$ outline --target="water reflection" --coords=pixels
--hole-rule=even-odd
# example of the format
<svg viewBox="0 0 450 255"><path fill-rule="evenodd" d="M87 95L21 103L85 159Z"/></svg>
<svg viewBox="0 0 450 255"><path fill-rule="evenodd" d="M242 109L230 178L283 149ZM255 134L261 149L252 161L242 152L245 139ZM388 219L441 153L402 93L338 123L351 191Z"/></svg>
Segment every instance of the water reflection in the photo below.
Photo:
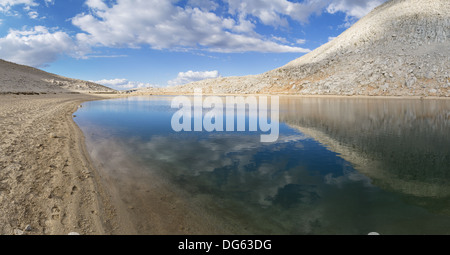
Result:
<svg viewBox="0 0 450 255"><path fill-rule="evenodd" d="M260 143L259 134L245 132L235 133L174 133L170 127L170 119L174 111L170 109L170 97L151 97L147 98L112 100L87 103L77 114L77 122L86 134L89 148L97 160L110 169L122 169L120 173L110 170L109 174L121 175L117 179L123 181L130 174L137 176L129 186L142 185L153 182L154 175L147 176L146 172L156 174L181 191L186 198L223 221L237 226L234 233L279 234L364 234L374 231L397 234L450 233L450 218L443 212L448 211L449 149L448 103L444 101L380 100L356 99L281 98L280 126L280 138L276 143L266 144ZM131 168L118 159L132 159L136 164ZM111 151L121 155L111 165ZM128 201L132 194L126 193Z"/></svg>
<svg viewBox="0 0 450 255"><path fill-rule="evenodd" d="M449 100L401 100L359 99L324 99L310 98L300 100L286 97L283 102L286 107L281 117L283 121L311 135L350 162L361 172L373 179L375 184L386 189L393 190L417 197L444 198L450 196L450 104Z"/></svg>

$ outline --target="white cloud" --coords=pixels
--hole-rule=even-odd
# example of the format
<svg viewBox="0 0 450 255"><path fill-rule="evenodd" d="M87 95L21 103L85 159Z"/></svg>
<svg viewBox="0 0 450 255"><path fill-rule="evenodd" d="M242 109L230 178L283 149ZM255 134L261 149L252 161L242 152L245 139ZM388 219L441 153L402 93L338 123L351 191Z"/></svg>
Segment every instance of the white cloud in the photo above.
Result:
<svg viewBox="0 0 450 255"><path fill-rule="evenodd" d="M150 87L155 87L154 85L147 83L145 83L130 81L126 79L102 79L104 80L94 81L93 82L112 88L118 90L126 90L139 88Z"/></svg>
<svg viewBox="0 0 450 255"><path fill-rule="evenodd" d="M337 38L338 37L328 37L328 40L329 42Z"/></svg>
<svg viewBox="0 0 450 255"><path fill-rule="evenodd" d="M334 0L327 6L327 13L333 14L337 12L341 12L345 13L349 17L353 17L358 19L364 16L374 9L374 8L387 1L388 0Z"/></svg>
<svg viewBox="0 0 450 255"><path fill-rule="evenodd" d="M329 0L306 0L301 3L296 2L296 3L286 0L244 0L246 1L238 0L225 0L228 4L230 14L234 14L239 13L245 16L250 15L258 18L263 24L277 27L278 26L288 26L287 16L295 20L303 23L307 22L309 17L313 14L319 14L328 4Z"/></svg>
<svg viewBox="0 0 450 255"><path fill-rule="evenodd" d="M350 24L386 0L306 0L302 2L296 2L285 0L224 0L223 8L228 14L221 11L213 12L220 7L215 1L207 0L188 0L185 7L177 6L171 1L149 0L145 1L131 0L118 0L112 5L108 6L104 0L88 0L84 3L90 8L90 12L80 14L72 19L72 23L84 32L77 35L77 39L83 44L91 46L124 47L138 48L147 45L154 49L185 49L199 48L206 51L227 53L236 52L291 52L306 53L310 50L290 44L279 37L262 36L255 31L258 22L267 25L275 27L282 26L289 26L290 20L306 23L311 15L318 14L324 11L331 13L342 12L346 14L346 23Z"/></svg>
<svg viewBox="0 0 450 255"><path fill-rule="evenodd" d="M220 6L217 1L207 0L187 0L185 7L178 6L172 1L148 0L144 1L132 0L118 0L114 1L98 0L86 0L85 4L90 10L73 18L71 22L83 31L72 38L64 32L39 26L17 30L11 29L7 35L0 39L0 57L15 62L39 67L54 61L61 54L65 53L75 57L88 57L96 46L137 48L149 46L154 49L189 50L194 48L205 51L229 53L236 52L289 52L306 53L310 51L297 46L305 43L305 39L298 39L295 44L281 37L267 36L257 33L256 29L259 23L275 27L288 26L290 21L307 22L310 16L325 11L331 14L341 12L346 14L345 27L349 25L386 0L305 0L299 3L292 0L223 0L224 5ZM39 6L38 1L32 0L0 0L0 11L7 15L21 15L18 11L10 9L14 6L19 6L32 19L42 19L33 7ZM46 6L53 5L56 0L43 0Z"/></svg>
<svg viewBox="0 0 450 255"><path fill-rule="evenodd" d="M129 81L126 79L102 79L104 80L95 81L91 81L102 85L109 86L118 86L128 84Z"/></svg>
<svg viewBox="0 0 450 255"><path fill-rule="evenodd" d="M258 18L263 24L276 27L289 25L288 17L299 22L306 23L311 15L316 14L320 14L325 8L328 13L333 14L337 12L344 12L349 19L359 19L368 13L373 9L387 0L305 0L302 2L297 2L285 0L223 0L228 3L229 8L228 10L230 14L234 14L238 13L244 16L252 16Z"/></svg>
<svg viewBox="0 0 450 255"><path fill-rule="evenodd" d="M23 6L23 11L32 19L38 19L39 15L37 11L32 9L32 7L36 7L39 6L39 2L38 4L35 0L0 0L0 12L2 12L6 15L11 16L15 16L20 17L21 15L20 11L12 10L12 7L19 5ZM47 7L54 4L54 0L44 0L44 2ZM45 18L46 17L42 17L41 19Z"/></svg>
<svg viewBox="0 0 450 255"><path fill-rule="evenodd" d="M188 0L187 4L188 6L197 7L203 10L208 11L212 11L216 10L219 6L219 4L213 1L209 0Z"/></svg>
<svg viewBox="0 0 450 255"><path fill-rule="evenodd" d="M0 39L0 58L13 62L37 67L41 67L48 63L55 61L60 54L70 52L75 46L69 35L64 32L58 31L49 31L48 28L41 26L37 26L28 30L15 30L11 29L7 35Z"/></svg>
<svg viewBox="0 0 450 255"><path fill-rule="evenodd" d="M287 44L288 42L288 40L286 38L282 37L272 36L272 39L276 41L280 41L279 42Z"/></svg>
<svg viewBox="0 0 450 255"><path fill-rule="evenodd" d="M23 7L23 9L31 19L37 19L39 16L38 12L34 10L31 9L30 5L27 5Z"/></svg>
<svg viewBox="0 0 450 255"><path fill-rule="evenodd" d="M169 81L167 85L173 86L186 84L192 82L208 79L211 79L220 77L220 73L216 70L212 71L200 71L196 72L189 70L191 71L185 72L180 72L177 77L178 78Z"/></svg>
<svg viewBox="0 0 450 255"><path fill-rule="evenodd" d="M10 8L16 5L34 6L38 6L40 4L38 4L33 0L0 0L0 12L3 12L9 14Z"/></svg>
<svg viewBox="0 0 450 255"><path fill-rule="evenodd" d="M24 4L24 5L37 6L38 4L33 0L0 0L0 6L10 6Z"/></svg>
<svg viewBox="0 0 450 255"><path fill-rule="evenodd" d="M85 4L91 8L93 9L100 10L105 10L109 7L101 0L87 0Z"/></svg>
<svg viewBox="0 0 450 255"><path fill-rule="evenodd" d="M296 42L298 44L305 44L306 43L306 39L297 39Z"/></svg>
<svg viewBox="0 0 450 255"><path fill-rule="evenodd" d="M50 5L54 5L55 1L56 0L46 0L44 1L46 6L49 7Z"/></svg>
<svg viewBox="0 0 450 255"><path fill-rule="evenodd" d="M32 19L37 19L39 16L37 12L35 11L30 11L29 13L28 11L28 16Z"/></svg>
<svg viewBox="0 0 450 255"><path fill-rule="evenodd" d="M265 38L254 31L255 26L251 21L240 18L236 20L231 17L221 17L212 12L190 6L184 8L173 5L171 1L149 0L145 1L129 0L118 0L116 4L110 7L106 6L102 0L89 0L85 3L91 8L90 14L80 14L72 19L73 24L85 32L77 35L78 39L86 44L113 47L139 47L143 45L148 45L155 49L181 49L200 48L204 50L215 52L245 52L249 51L264 52L297 52L306 53L310 50L276 43Z"/></svg>

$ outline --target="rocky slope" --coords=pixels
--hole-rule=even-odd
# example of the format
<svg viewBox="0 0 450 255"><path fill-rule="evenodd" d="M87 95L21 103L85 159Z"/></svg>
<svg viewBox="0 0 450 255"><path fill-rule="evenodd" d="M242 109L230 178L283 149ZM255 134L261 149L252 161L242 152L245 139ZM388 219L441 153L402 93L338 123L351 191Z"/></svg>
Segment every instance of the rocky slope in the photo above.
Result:
<svg viewBox="0 0 450 255"><path fill-rule="evenodd" d="M167 89L168 92L192 92L194 88L202 88L207 93L268 93L314 95L367 95L402 96L439 96L450 97L450 0L392 0L378 7L335 39L310 53L279 68L260 75L241 77L232 77L207 80Z"/></svg>
<svg viewBox="0 0 450 255"><path fill-rule="evenodd" d="M115 92L114 90L101 85L90 82L68 78L45 72L38 69L1 60L0 61L0 93L48 93L81 92L95 92L110 93Z"/></svg>

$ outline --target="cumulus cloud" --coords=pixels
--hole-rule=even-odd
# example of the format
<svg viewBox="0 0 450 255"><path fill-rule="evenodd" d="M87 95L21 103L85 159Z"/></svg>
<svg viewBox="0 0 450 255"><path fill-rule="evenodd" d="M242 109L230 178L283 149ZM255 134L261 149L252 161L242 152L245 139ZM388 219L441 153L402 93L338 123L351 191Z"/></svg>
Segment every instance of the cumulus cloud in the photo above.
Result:
<svg viewBox="0 0 450 255"><path fill-rule="evenodd" d="M11 8L14 6L19 5L24 5L29 11L30 6L36 6L40 5L33 0L0 0L0 12L2 12L8 15L19 15L16 13L12 14L11 12Z"/></svg>
<svg viewBox="0 0 450 255"><path fill-rule="evenodd" d="M144 83L132 81L130 81L126 79L102 79L104 80L94 81L93 82L112 88L118 90L126 90L139 88L152 87L156 87L153 85L148 83Z"/></svg>
<svg viewBox="0 0 450 255"><path fill-rule="evenodd" d="M258 25L262 24L275 27L288 26L292 21L307 22L310 16L324 12L333 13L341 12L346 14L345 26L348 26L386 0L305 0L301 3L290 0L224 0L220 2L209 0L188 0L181 5L171 1L148 0L144 1L132 0L107 1L103 0L85 0L85 6L90 10L72 18L72 23L82 31L71 38L66 32L57 31L40 26L18 30L11 29L7 35L0 39L0 57L15 62L39 67L56 60L57 56L65 53L75 57L88 57L96 46L137 48L149 46L154 49L184 50L199 49L203 51L227 53L242 52L267 52L280 53L285 52L306 53L311 50L297 46L305 43L304 39L293 41L271 35L264 35L257 32ZM0 11L7 15L20 15L11 7L18 6L32 19L42 19L34 8L40 4L36 0L0 0ZM48 6L53 5L55 0L45 0L40 3Z"/></svg>
<svg viewBox="0 0 450 255"><path fill-rule="evenodd" d="M196 72L192 71L184 72L180 72L176 78L168 82L168 85L173 86L186 84L192 82L208 79L211 79L220 77L219 71L215 70L213 71L200 71Z"/></svg>
<svg viewBox="0 0 450 255"><path fill-rule="evenodd" d="M219 4L214 1L208 0L188 0L187 4L188 6L197 7L203 10L208 11L212 11L216 10L219 6Z"/></svg>
<svg viewBox="0 0 450 255"><path fill-rule="evenodd" d="M285 0L223 0L228 3L229 8L228 10L231 15L238 14L242 16L250 16L255 17L263 24L276 27L289 25L289 18L302 23L306 23L311 15L317 14L318 15L324 10L331 14L338 12L342 12L346 14L348 20L354 21L362 17L379 5L385 2L387 0L305 0L302 2L297 2Z"/></svg>
<svg viewBox="0 0 450 255"><path fill-rule="evenodd" d="M250 51L263 52L293 52L306 53L310 50L277 43L265 38L254 31L255 25L250 21L243 18L222 17L211 11L215 7L208 1L191 1L183 8L175 5L170 1L161 1L157 0L139 1L134 0L124 1L119 0L109 8L102 0L87 0L86 5L91 8L91 12L78 15L72 19L72 23L84 32L77 35L78 39L86 44L113 47L139 47L143 45L148 45L155 49L175 49L179 48L186 49L195 48L215 52L246 52ZM204 7L209 3L210 7ZM201 4L201 6L193 6Z"/></svg>
<svg viewBox="0 0 450 255"><path fill-rule="evenodd" d="M105 10L109 7L101 0L87 0L85 4L91 8L97 10Z"/></svg>
<svg viewBox="0 0 450 255"><path fill-rule="evenodd" d="M294 20L304 23L307 22L309 17L313 14L319 14L327 5L329 1L327 0L306 0L300 3L286 0L247 0L243 1L239 0L223 0L228 3L229 8L228 10L230 14L234 14L238 13L245 16L250 15L259 19L263 24L273 26L288 26L289 23L287 18L289 17Z"/></svg>
<svg viewBox="0 0 450 255"><path fill-rule="evenodd" d="M12 16L21 16L19 11L12 11L12 7L17 6L23 6L23 11L25 11L29 18L34 19L38 19L39 15L37 11L32 9L32 7L36 7L39 6L39 2L38 4L35 0L0 0L0 12L2 12L7 15ZM54 4L54 0L44 0L44 3L47 7ZM40 19L45 18L44 16Z"/></svg>
<svg viewBox="0 0 450 255"><path fill-rule="evenodd" d="M13 62L37 67L41 67L48 63L55 61L60 54L70 52L76 47L68 34L60 31L51 31L47 28L42 26L34 26L36 27L26 30L15 30L11 29L7 35L0 39L0 58Z"/></svg>
<svg viewBox="0 0 450 255"><path fill-rule="evenodd" d="M28 15L31 19L36 19L40 16L39 15L36 11L30 11L29 10Z"/></svg>
<svg viewBox="0 0 450 255"><path fill-rule="evenodd" d="M285 0L223 0L224 5L220 6L216 1L206 0L188 0L184 6L177 6L171 1L149 0L145 1L129 0L118 0L112 5L107 5L104 0L88 0L84 3L90 9L90 13L82 13L72 19L72 23L84 32L77 34L77 40L86 45L97 46L138 48L147 45L154 49L190 49L194 48L214 52L230 53L235 52L289 52L308 53L308 49L296 47L291 43L278 37L267 37L256 32L257 23L275 27L288 26L291 20L303 23L307 22L310 16L325 11L332 14L340 11L346 14L346 22L350 23L366 14L385 0L306 0L302 2L296 2ZM220 8L226 10L225 14L221 11L215 11Z"/></svg>
<svg viewBox="0 0 450 255"><path fill-rule="evenodd" d="M331 14L338 12L343 12L349 17L357 18L357 19L361 18L367 14L375 8L388 0L334 0L327 6L327 12Z"/></svg>
<svg viewBox="0 0 450 255"><path fill-rule="evenodd" d="M31 6L37 6L38 4L33 0L0 0L0 7L10 7L16 5L22 5L20 4Z"/></svg>

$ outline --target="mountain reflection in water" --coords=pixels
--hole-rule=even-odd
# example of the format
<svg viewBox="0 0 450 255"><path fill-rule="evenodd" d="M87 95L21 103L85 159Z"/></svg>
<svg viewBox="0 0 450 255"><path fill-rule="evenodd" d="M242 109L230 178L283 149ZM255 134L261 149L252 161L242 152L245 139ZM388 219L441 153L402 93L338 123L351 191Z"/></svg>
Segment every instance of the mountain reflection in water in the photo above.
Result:
<svg viewBox="0 0 450 255"><path fill-rule="evenodd" d="M232 133L212 132L175 133L170 127L170 121L175 109L170 108L171 97L139 97L86 103L77 113L76 121L84 132L92 158L101 166L103 174L114 180L124 200L130 201L135 197L142 197L132 206L139 209L146 196L132 187L149 185L157 179L163 181L197 209L231 227L227 233L278 234L365 234L375 231L385 234L450 234L449 192L449 106L448 100L351 99L280 97L280 140L269 144L260 143L259 133L241 132ZM145 218L146 210L141 210L140 218Z"/></svg>

